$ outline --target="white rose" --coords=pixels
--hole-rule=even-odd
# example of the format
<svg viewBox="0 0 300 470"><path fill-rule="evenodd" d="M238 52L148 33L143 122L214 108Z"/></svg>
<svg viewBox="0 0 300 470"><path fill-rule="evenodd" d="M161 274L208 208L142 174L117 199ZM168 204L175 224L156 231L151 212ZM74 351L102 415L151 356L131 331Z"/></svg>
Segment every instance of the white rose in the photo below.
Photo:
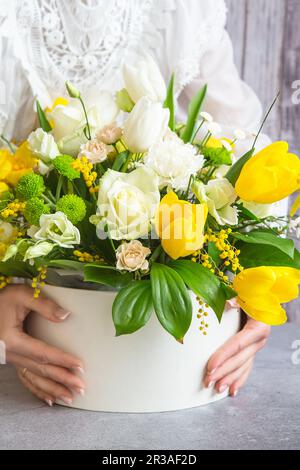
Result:
<svg viewBox="0 0 300 470"><path fill-rule="evenodd" d="M57 212L54 214L42 215L40 219L40 228L35 227L31 227L27 234L36 240L49 240L53 242L61 247L66 248L74 248L74 245L80 244L80 233L78 229L70 222L65 214L61 212Z"/></svg>
<svg viewBox="0 0 300 470"><path fill-rule="evenodd" d="M153 103L147 98L142 98L135 106L124 125L124 140L130 150L135 153L144 153L153 145L163 138L167 131L170 114L168 110L163 108L163 106L159 103Z"/></svg>
<svg viewBox="0 0 300 470"><path fill-rule="evenodd" d="M99 214L103 219L98 228L98 237L106 224L111 238L115 240L119 240L123 239L130 240L139 238L147 234L151 227L150 225L154 218L157 207L160 201L160 195L158 187L158 178L152 170L145 167L141 167L136 170L128 174L116 172L112 170L108 170L101 180L99 189L98 208Z"/></svg>
<svg viewBox="0 0 300 470"><path fill-rule="evenodd" d="M29 146L32 152L38 155L44 163L49 163L58 156L60 152L52 134L47 133L41 128L40 128L33 132L32 132L28 138Z"/></svg>
<svg viewBox="0 0 300 470"><path fill-rule="evenodd" d="M34 245L28 248L26 252L24 257L24 261L31 260L35 259L36 258L47 256L53 249L55 245L52 243L45 241L41 241L39 242L38 242Z"/></svg>
<svg viewBox="0 0 300 470"><path fill-rule="evenodd" d="M158 174L161 188L169 186L177 190L186 190L188 186L191 175L195 175L202 169L204 162L204 157L201 155L197 155L197 150L192 145L183 143L183 141L178 138L171 136L153 146L152 146L144 160L145 165L153 169Z"/></svg>
<svg viewBox="0 0 300 470"><path fill-rule="evenodd" d="M159 68L151 56L147 54L134 65L125 64L123 71L124 80L126 89L134 103L136 103L143 97L147 97L155 102L164 102L167 94L166 85Z"/></svg>
<svg viewBox="0 0 300 470"><path fill-rule="evenodd" d="M87 140L83 132L86 125L86 119L80 102L74 99L67 105L57 105L54 109L48 116L49 120L53 122L54 126L52 133L58 143L61 153L77 156L80 150L81 145L85 144ZM92 136L95 137L98 130L116 121L119 110L111 93L92 88L83 98L87 111Z"/></svg>
<svg viewBox="0 0 300 470"><path fill-rule="evenodd" d="M216 179L211 181L206 185L200 182L196 182L193 187L193 191L200 202L204 202L207 204L210 215L221 225L237 225L238 221L238 212L236 207L232 207L232 204L236 201L237 197L234 188L227 179Z"/></svg>

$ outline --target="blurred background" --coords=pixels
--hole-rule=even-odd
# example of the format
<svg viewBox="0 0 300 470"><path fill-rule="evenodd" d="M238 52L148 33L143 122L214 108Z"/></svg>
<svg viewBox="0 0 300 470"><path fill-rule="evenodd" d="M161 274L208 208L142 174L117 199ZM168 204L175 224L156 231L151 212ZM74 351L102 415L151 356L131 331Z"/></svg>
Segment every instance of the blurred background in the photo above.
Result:
<svg viewBox="0 0 300 470"><path fill-rule="evenodd" d="M233 41L235 54L235 61L242 77L255 90L262 102L265 110L269 107L277 93L281 92L279 100L266 125L265 130L274 140L289 140L291 150L300 156L300 0L226 0L228 8L228 30ZM291 320L300 323L300 298L290 304L287 309ZM300 250L300 242L296 241L298 248Z"/></svg>

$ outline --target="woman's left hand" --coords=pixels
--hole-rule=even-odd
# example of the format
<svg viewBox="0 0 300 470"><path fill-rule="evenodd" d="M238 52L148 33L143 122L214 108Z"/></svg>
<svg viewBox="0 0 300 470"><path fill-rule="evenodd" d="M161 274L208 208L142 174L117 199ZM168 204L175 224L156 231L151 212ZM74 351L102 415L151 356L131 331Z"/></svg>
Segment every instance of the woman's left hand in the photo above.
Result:
<svg viewBox="0 0 300 470"><path fill-rule="evenodd" d="M244 328L232 338L213 355L209 361L207 367L207 372L204 381L205 386L209 388L215 388L218 393L222 393L229 389L230 396L236 396L240 388L244 386L251 372L256 354L265 346L271 331L271 327L265 324L261 323L249 318Z"/></svg>

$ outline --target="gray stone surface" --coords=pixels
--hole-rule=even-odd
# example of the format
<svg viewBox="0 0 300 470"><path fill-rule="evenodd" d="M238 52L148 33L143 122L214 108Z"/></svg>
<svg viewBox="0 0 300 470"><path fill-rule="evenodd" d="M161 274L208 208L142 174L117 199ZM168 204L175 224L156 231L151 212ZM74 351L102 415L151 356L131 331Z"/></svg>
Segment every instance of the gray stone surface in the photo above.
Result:
<svg viewBox="0 0 300 470"><path fill-rule="evenodd" d="M236 399L227 399L213 405L181 412L147 415L129 415L85 412L58 407L51 409L45 406L24 390L18 382L13 370L7 366L0 366L0 449L102 449L117 450L152 449L156 450L195 449L300 449L300 365L293 364L292 359L293 350L292 345L296 340L300 341L300 326L290 324L274 330L269 345L257 358L255 369L247 386ZM300 360L300 353L294 358Z"/></svg>

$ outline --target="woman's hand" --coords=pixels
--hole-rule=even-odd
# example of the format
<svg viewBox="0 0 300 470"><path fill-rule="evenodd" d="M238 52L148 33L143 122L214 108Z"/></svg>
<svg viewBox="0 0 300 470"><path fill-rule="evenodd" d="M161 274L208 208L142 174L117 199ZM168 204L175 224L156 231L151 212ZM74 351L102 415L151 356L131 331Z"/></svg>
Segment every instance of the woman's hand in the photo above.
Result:
<svg viewBox="0 0 300 470"><path fill-rule="evenodd" d="M206 376L204 382L205 386L209 388L215 388L218 393L222 393L228 389L231 396L236 396L240 388L244 386L251 372L255 356L265 345L270 334L271 327L265 324L256 321L249 318L243 330L233 337L212 356L208 363Z"/></svg>
<svg viewBox="0 0 300 470"><path fill-rule="evenodd" d="M81 378L75 375L75 371L83 371L83 365L79 358L48 345L27 335L24 331L23 326L25 319L32 310L52 322L59 323L67 319L70 313L61 308L54 302L41 296L38 300L33 298L33 289L24 285L6 287L0 294L0 340L4 342L6 349L6 361L16 366L21 381L31 392L51 406L57 398L68 404L72 404L73 392L84 395L85 384Z"/></svg>

